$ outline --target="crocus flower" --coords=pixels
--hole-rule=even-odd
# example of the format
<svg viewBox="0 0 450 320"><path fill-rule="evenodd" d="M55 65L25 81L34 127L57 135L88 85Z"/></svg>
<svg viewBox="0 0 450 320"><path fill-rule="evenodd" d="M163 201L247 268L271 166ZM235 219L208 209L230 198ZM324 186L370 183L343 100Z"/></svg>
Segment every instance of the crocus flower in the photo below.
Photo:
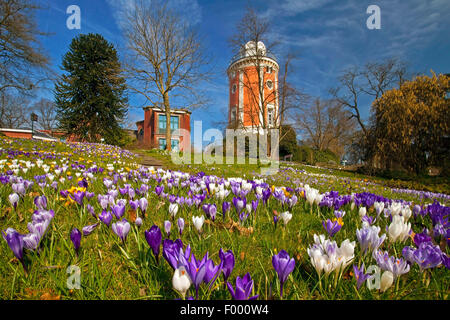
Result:
<svg viewBox="0 0 450 320"><path fill-rule="evenodd" d="M178 239L174 241L173 241L169 239L165 239L163 242L163 256L165 260L169 263L173 270L177 269L178 265L179 258L183 248L183 244L181 240L182 239ZM190 246L188 245L186 249L185 256L186 254L186 261L189 257L190 253Z"/></svg>
<svg viewBox="0 0 450 320"><path fill-rule="evenodd" d="M82 228L83 235L86 236L87 236L92 233L99 224L100 223L96 223L96 224L86 226Z"/></svg>
<svg viewBox="0 0 450 320"><path fill-rule="evenodd" d="M3 237L12 251L14 255L22 264L25 267L23 260L23 249L24 247L23 236L13 228L7 228L2 234Z"/></svg>
<svg viewBox="0 0 450 320"><path fill-rule="evenodd" d="M180 217L177 221L177 224L180 236L181 236L184 229L185 224L184 219Z"/></svg>
<svg viewBox="0 0 450 320"><path fill-rule="evenodd" d="M38 209L39 210L45 210L47 207L47 197L46 199L45 195L41 195L43 196L36 196L34 199L34 203Z"/></svg>
<svg viewBox="0 0 450 320"><path fill-rule="evenodd" d="M25 248L29 250L35 250L37 249L41 239L39 235L35 233L30 233L22 237L23 241L24 247Z"/></svg>
<svg viewBox="0 0 450 320"><path fill-rule="evenodd" d="M153 254L155 257L157 261L158 264L159 262L159 258L160 248L162 237L161 231L158 226L154 225L150 228L151 229L145 231L145 237L147 242L152 250Z"/></svg>
<svg viewBox="0 0 450 320"><path fill-rule="evenodd" d="M97 218L97 217L95 213L94 208L89 204L88 203L86 207L89 212L96 220Z"/></svg>
<svg viewBox="0 0 450 320"><path fill-rule="evenodd" d="M417 263L419 266L421 271L428 268L433 268L439 266L442 262L442 256L443 254L438 245L434 245L430 242L424 242L419 245L419 248L415 249L415 250L407 246L402 251L403 256L411 263Z"/></svg>
<svg viewBox="0 0 450 320"><path fill-rule="evenodd" d="M175 217L178 211L179 207L177 203L171 203L169 206L169 213L172 218L176 218Z"/></svg>
<svg viewBox="0 0 450 320"><path fill-rule="evenodd" d="M382 244L386 237L386 234L383 234L380 238L378 235L380 231L380 227L374 226L363 226L363 229L357 229L356 234L359 244L360 242L361 252L365 253L369 250L377 250L380 245Z"/></svg>
<svg viewBox="0 0 450 320"><path fill-rule="evenodd" d="M245 208L246 204L246 198L244 197L242 198L238 197L234 197L232 201L233 201L233 205L234 205L238 214L240 214L243 208Z"/></svg>
<svg viewBox="0 0 450 320"><path fill-rule="evenodd" d="M139 207L143 215L145 215L146 210L148 206L148 200L144 197L142 198L138 201L138 203ZM131 201L130 202L131 204Z"/></svg>
<svg viewBox="0 0 450 320"><path fill-rule="evenodd" d="M219 275L220 275L222 267L222 262L218 265L216 266L213 261L212 259L209 259L205 262L206 266L206 272L203 280L207 285L209 282L211 288L213 284Z"/></svg>
<svg viewBox="0 0 450 320"><path fill-rule="evenodd" d="M222 203L222 212L224 218L226 214L226 212L228 212L229 211L231 206L230 202L225 201L225 202Z"/></svg>
<svg viewBox="0 0 450 320"><path fill-rule="evenodd" d="M414 236L414 242L417 247L419 247L421 243L427 242L431 242L432 240L431 236L428 235L426 231L421 232L423 233L416 233Z"/></svg>
<svg viewBox="0 0 450 320"><path fill-rule="evenodd" d="M322 221L322 224L325 230L326 230L330 237L332 237L340 230L342 226L339 222L338 220L332 221L329 219L325 220L327 221Z"/></svg>
<svg viewBox="0 0 450 320"><path fill-rule="evenodd" d="M111 210L112 212L118 220L124 215L125 211L125 205L119 203L113 206L112 206Z"/></svg>
<svg viewBox="0 0 450 320"><path fill-rule="evenodd" d="M404 217L398 215L394 215L392 219L392 223L389 226L388 231L389 239L392 243L398 240L402 242L406 240L409 236L411 229L411 224L405 222Z"/></svg>
<svg viewBox="0 0 450 320"><path fill-rule="evenodd" d="M290 214L287 210L286 212L282 212L279 217L283 220L285 226L286 226L288 222L292 219L292 214Z"/></svg>
<svg viewBox="0 0 450 320"><path fill-rule="evenodd" d="M192 282L184 266L180 266L180 267L176 269L173 276L172 281L173 288L181 294L184 300L187 291L191 285Z"/></svg>
<svg viewBox="0 0 450 320"><path fill-rule="evenodd" d="M233 286L228 282L227 281L227 286L229 291L231 295L234 300L255 300L257 299L259 295L257 295L250 297L253 287L253 281L249 273L248 273L242 278L238 276L236 279L236 285L234 290Z"/></svg>
<svg viewBox="0 0 450 320"><path fill-rule="evenodd" d="M365 274L364 271L365 268L363 263L360 269L354 263L353 267L354 275L357 282L357 289L359 290L362 284L368 279L372 277L373 276L369 274Z"/></svg>
<svg viewBox="0 0 450 320"><path fill-rule="evenodd" d="M164 228L168 238L169 236L170 238L171 222L167 220L165 221L164 222Z"/></svg>
<svg viewBox="0 0 450 320"><path fill-rule="evenodd" d="M192 218L194 226L197 230L200 234L201 233L203 224L205 220L204 216L202 215L201 217L193 216Z"/></svg>
<svg viewBox="0 0 450 320"><path fill-rule="evenodd" d="M99 215L99 219L106 225L109 227L113 218L113 217L110 211L103 210L101 214Z"/></svg>
<svg viewBox="0 0 450 320"><path fill-rule="evenodd" d="M383 292L390 288L391 287L393 283L394 277L393 273L389 271L384 271L381 277L380 284L380 291Z"/></svg>
<svg viewBox="0 0 450 320"><path fill-rule="evenodd" d="M284 283L287 279L290 273L294 270L295 266L295 262L294 258L290 258L289 254L284 250L281 250L278 254L273 256L272 259L272 264L276 272L277 272L280 283L280 296L282 300L283 292L283 287Z"/></svg>
<svg viewBox="0 0 450 320"><path fill-rule="evenodd" d="M81 191L77 191L70 195L69 196L80 205L82 205L83 204L83 200L85 196L85 192Z"/></svg>
<svg viewBox="0 0 450 320"><path fill-rule="evenodd" d="M138 228L141 227L143 222L141 218L139 217L138 216L135 220L135 224Z"/></svg>
<svg viewBox="0 0 450 320"><path fill-rule="evenodd" d="M208 260L208 253L204 256L202 260L198 261L195 257L192 252L190 262L183 255L179 255L179 258L182 265L184 265L195 288L196 292L196 297L198 300L198 292L200 284L204 281L204 278L206 274L207 269L206 268L206 263Z"/></svg>
<svg viewBox="0 0 450 320"><path fill-rule="evenodd" d="M224 252L222 248L220 248L219 253L219 258L221 259L222 265L222 271L224 278L224 282L226 282L230 275L235 265L235 259L232 250L227 250L229 251Z"/></svg>
<svg viewBox="0 0 450 320"><path fill-rule="evenodd" d="M376 261L378 266L383 270L389 271L393 274L394 278L395 278L410 271L410 267L406 260L400 259L394 257L390 257L388 252L382 252L381 250L377 250L373 252L373 257Z"/></svg>
<svg viewBox="0 0 450 320"><path fill-rule="evenodd" d="M9 195L8 198L9 201L15 210L16 210L19 199L19 195L17 193L13 193Z"/></svg>
<svg viewBox="0 0 450 320"><path fill-rule="evenodd" d="M114 233L118 236L119 236L123 243L124 243L129 232L131 227L129 223L126 219L124 219L122 220L112 224L112 229Z"/></svg>
<svg viewBox="0 0 450 320"><path fill-rule="evenodd" d="M133 210L137 210L137 209L139 206L139 200L129 200L129 204L130 206Z"/></svg>
<svg viewBox="0 0 450 320"><path fill-rule="evenodd" d="M76 228L75 228L71 231L70 238L73 244L76 254L78 255L79 250L81 242L81 237L82 235L80 231Z"/></svg>

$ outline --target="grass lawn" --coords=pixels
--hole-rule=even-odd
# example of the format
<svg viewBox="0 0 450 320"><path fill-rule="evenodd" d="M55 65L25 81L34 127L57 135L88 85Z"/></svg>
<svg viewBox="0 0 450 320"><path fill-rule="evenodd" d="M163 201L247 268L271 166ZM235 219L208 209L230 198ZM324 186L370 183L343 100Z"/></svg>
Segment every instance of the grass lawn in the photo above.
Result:
<svg viewBox="0 0 450 320"><path fill-rule="evenodd" d="M151 150L148 155L163 162L163 167L180 173L140 168L137 157L127 151L105 145L48 143L0 138L0 227L5 238L9 227L24 235L30 234L35 218L42 211L53 210L54 215L35 249L23 249L23 260L27 273L5 240L0 241L0 299L175 299L181 296L172 286L173 269L163 255L164 249L162 243L157 261L145 237L145 231L156 225L161 231L163 240L182 239L184 253L189 249L198 261L207 254L215 266L220 265L219 249L232 251L235 263L228 280L234 288L236 278L249 273L253 282L251 296L258 295L258 299L280 299L280 283L271 258L285 250L296 265L284 284L282 299L448 299L450 276L443 260L436 266L422 270L417 263L411 263L408 272L395 278L391 287L385 291L369 289L364 283L358 291L352 265L378 265L371 253L363 254L355 232L363 227L358 208L366 205L367 215L373 219L377 216L376 209L366 194L375 194L389 205L394 198L408 201L402 205L412 210L417 203L425 211L436 198L442 205L437 209L446 212L449 199L446 195L398 192L391 189L388 181L345 172L299 165L281 165L278 174L271 176L261 176L259 165L207 165L201 164L177 166L166 156ZM354 246L354 250L344 269L319 276L307 251L314 242L314 236L322 234L340 246L347 238ZM331 238L321 222L335 219L334 207L312 205L306 200L307 185L323 193L335 190L341 195L355 194L364 204L356 204L354 198L338 208L346 214L339 220L340 230ZM437 228L429 213L409 217L411 233L402 240L392 241L389 233L379 248L390 255L405 260L402 252L406 245L415 249L414 234L422 232L424 227L431 231ZM199 286L198 299L232 299L222 273L216 280ZM70 238L71 231L98 224L90 234L82 236L78 255ZM114 217L110 226L98 219L104 211L114 213L121 202L123 198L125 208L120 219ZM124 218L130 223L130 230L123 242L111 226ZM259 199L256 210L243 208L241 212L233 205L234 191L249 204ZM391 224L389 214L382 213L374 223L383 235ZM449 251L445 236L436 236L431 240L448 260ZM70 268L80 271L80 290L67 285L71 280ZM129 202L146 198L149 204L144 213ZM200 233L194 226L193 216L206 216ZM48 199L45 208L40 208L34 203L35 198L43 195ZM262 199L256 188L272 193L267 202ZM215 219L207 216L205 206L216 208ZM172 218L169 207L171 203L178 203L177 214ZM184 218L185 225L181 235L177 227L179 218ZM292 218L284 224L282 212L292 213ZM19 197L15 209L10 197L15 192ZM223 215L222 202L230 202L230 209ZM186 296L197 296L193 283ZM165 232L165 221L171 222L170 235ZM221 198L219 184L229 193ZM136 225L136 217L142 218L142 225ZM443 228L448 231L448 216Z"/></svg>

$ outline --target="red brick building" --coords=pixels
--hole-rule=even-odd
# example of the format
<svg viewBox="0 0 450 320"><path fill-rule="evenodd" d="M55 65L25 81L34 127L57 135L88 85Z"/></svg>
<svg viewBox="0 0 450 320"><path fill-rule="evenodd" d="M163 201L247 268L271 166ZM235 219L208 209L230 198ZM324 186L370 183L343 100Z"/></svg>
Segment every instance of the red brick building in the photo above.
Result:
<svg viewBox="0 0 450 320"><path fill-rule="evenodd" d="M164 110L155 106L143 107L144 113L144 120L136 122L137 128L137 137L138 143L151 148L158 148L164 150L167 144L165 135L167 122L166 119L166 115ZM172 133L171 140L171 145L173 150L178 150L182 151L187 149L190 145L190 116L191 112L185 109L171 109L171 114L170 125ZM184 136L182 131L180 135L173 134L176 129L185 129L185 133Z"/></svg>

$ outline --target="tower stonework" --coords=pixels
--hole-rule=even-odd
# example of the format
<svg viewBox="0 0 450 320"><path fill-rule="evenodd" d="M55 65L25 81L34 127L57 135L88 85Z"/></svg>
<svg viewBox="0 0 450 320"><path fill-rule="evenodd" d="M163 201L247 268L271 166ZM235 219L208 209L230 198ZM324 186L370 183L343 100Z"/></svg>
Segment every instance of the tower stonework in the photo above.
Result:
<svg viewBox="0 0 450 320"><path fill-rule="evenodd" d="M279 66L275 58L267 53L264 44L259 41L256 47L255 42L249 41L242 49L238 55L233 58L227 70L229 82L229 100L228 127L236 129L248 129L256 132L264 128L269 129L278 125L280 121L278 112L279 110L278 95L278 78ZM257 90L261 84L262 90Z"/></svg>

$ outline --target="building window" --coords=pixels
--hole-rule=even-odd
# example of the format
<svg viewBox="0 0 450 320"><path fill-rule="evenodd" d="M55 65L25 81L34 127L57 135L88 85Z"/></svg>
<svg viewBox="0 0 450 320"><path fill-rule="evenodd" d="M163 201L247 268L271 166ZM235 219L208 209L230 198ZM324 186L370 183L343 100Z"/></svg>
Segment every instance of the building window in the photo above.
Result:
<svg viewBox="0 0 450 320"><path fill-rule="evenodd" d="M273 69L272 67L268 66L266 68L266 72L268 73L272 73Z"/></svg>
<svg viewBox="0 0 450 320"><path fill-rule="evenodd" d="M174 139L172 139L171 142L171 147L173 151L179 151L179 141Z"/></svg>
<svg viewBox="0 0 450 320"><path fill-rule="evenodd" d="M269 108L268 111L268 126L273 126L274 122L274 110L273 108Z"/></svg>
<svg viewBox="0 0 450 320"><path fill-rule="evenodd" d="M166 116L160 114L158 118L158 124L159 122L158 128L161 130L165 130L166 128L167 123L166 118Z"/></svg>
<svg viewBox="0 0 450 320"><path fill-rule="evenodd" d="M236 108L234 105L231 109L230 120L233 125L236 121Z"/></svg>
<svg viewBox="0 0 450 320"><path fill-rule="evenodd" d="M269 79L266 83L268 88L271 89L272 89L273 85L273 82L270 80Z"/></svg>
<svg viewBox="0 0 450 320"><path fill-rule="evenodd" d="M232 93L234 94L236 92L237 86L236 84L233 84L232 89Z"/></svg>
<svg viewBox="0 0 450 320"><path fill-rule="evenodd" d="M177 116L171 116L170 124L171 130L175 130L179 129L179 117Z"/></svg>
<svg viewBox="0 0 450 320"><path fill-rule="evenodd" d="M167 126L166 115L159 114L158 121L159 122L158 127L160 132L166 131L165 130ZM179 129L179 116L171 116L170 119L170 127L172 131L178 129Z"/></svg>
<svg viewBox="0 0 450 320"><path fill-rule="evenodd" d="M159 149L161 150L165 150L166 148L166 139L160 138L159 141Z"/></svg>

